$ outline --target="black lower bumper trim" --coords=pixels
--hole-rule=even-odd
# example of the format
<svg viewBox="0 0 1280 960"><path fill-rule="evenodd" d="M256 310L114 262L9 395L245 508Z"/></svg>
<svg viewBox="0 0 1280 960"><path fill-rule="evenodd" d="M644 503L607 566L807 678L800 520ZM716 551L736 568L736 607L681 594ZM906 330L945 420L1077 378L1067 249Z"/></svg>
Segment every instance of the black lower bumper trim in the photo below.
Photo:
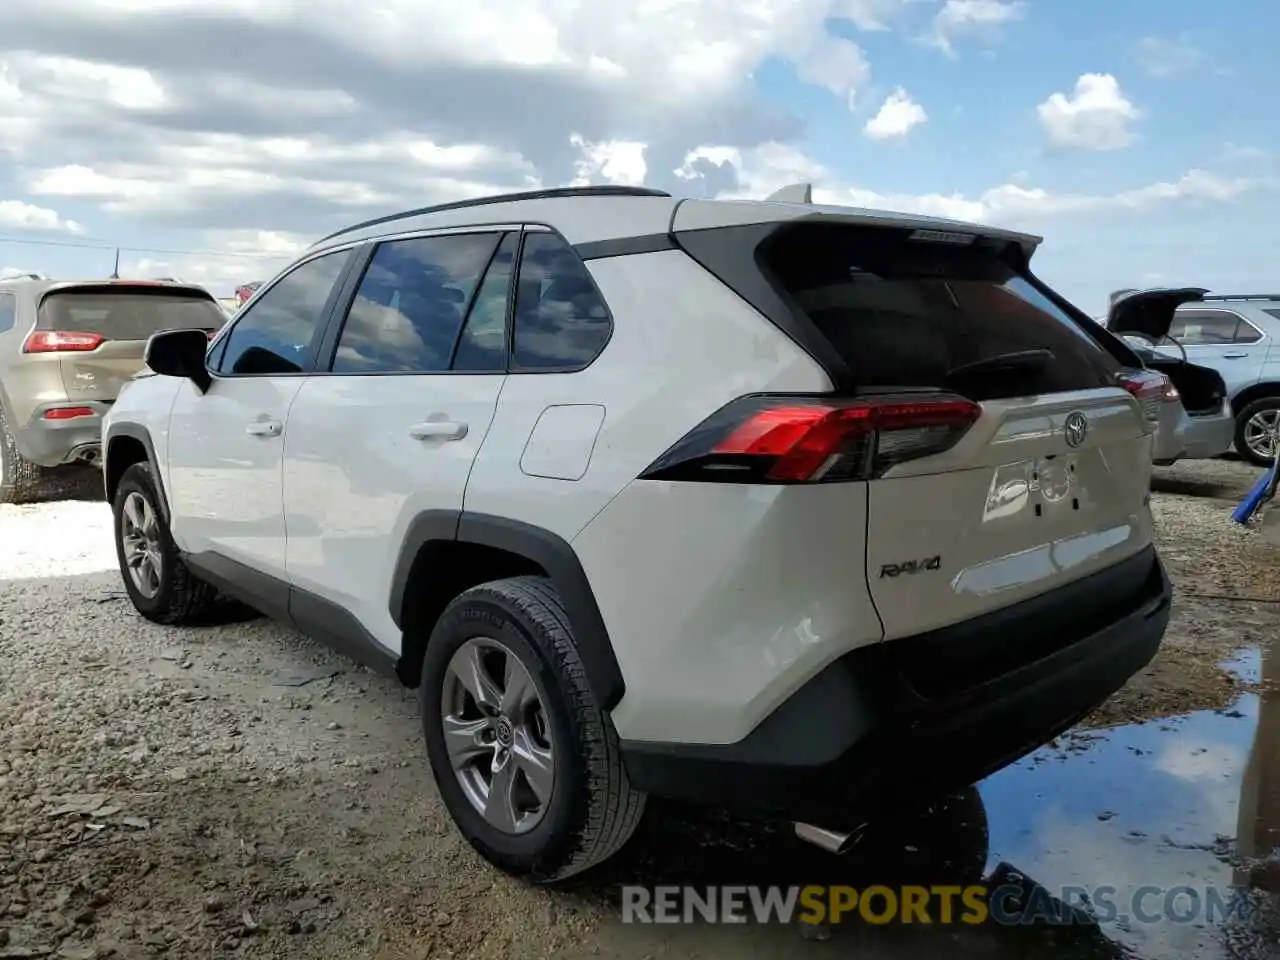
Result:
<svg viewBox="0 0 1280 960"><path fill-rule="evenodd" d="M1172 587L1152 548L1127 561L1048 594L944 631L873 645L840 658L797 692L745 739L735 744L705 746L624 741L624 760L633 785L658 796L723 806L737 811L830 824L851 822L880 808L968 785L1029 753L1073 725L1117 691L1156 654L1170 617ZM960 688L940 690L936 671L921 670L920 660L961 659L965 649L992 669L985 677L970 666ZM998 649L1011 643L1029 654L1021 659ZM1062 623L1075 624L1075 633L1063 633Z"/></svg>

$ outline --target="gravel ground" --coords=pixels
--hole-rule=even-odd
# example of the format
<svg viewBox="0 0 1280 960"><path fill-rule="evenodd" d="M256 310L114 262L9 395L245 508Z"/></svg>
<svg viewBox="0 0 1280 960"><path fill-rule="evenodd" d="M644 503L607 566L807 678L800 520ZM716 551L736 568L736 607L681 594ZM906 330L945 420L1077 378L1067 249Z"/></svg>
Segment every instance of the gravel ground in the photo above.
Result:
<svg viewBox="0 0 1280 960"><path fill-rule="evenodd" d="M603 956L631 960L660 956L790 957L797 947L795 931L767 931L743 940L740 928L658 928L619 925L612 887L620 876L688 877L705 884L718 869L740 876L746 867L789 859L812 871L808 850L764 828L747 832L654 804L637 842L603 874L557 892L528 888L490 871L452 829L439 803L422 753L413 695L264 619L185 630L157 627L136 617L119 587L107 508L103 503L68 501L25 507L0 506L0 957L405 957ZM1274 629L1278 607L1266 602L1207 599L1221 594L1280 601L1273 551L1228 524L1226 515L1257 473L1241 464L1214 462L1161 470L1155 503L1164 550L1180 592L1168 641L1158 660L1090 721L1098 725L1224 704L1241 682L1219 666L1235 648ZM933 956L952 934L940 932L928 941L880 929L860 956Z"/></svg>
<svg viewBox="0 0 1280 960"><path fill-rule="evenodd" d="M1259 470L1238 460L1191 461L1155 471L1153 505L1161 554L1175 587L1174 615L1159 654L1148 668L1132 679L1127 687L1086 721L1085 727L1152 719L1197 709L1221 709L1251 683L1249 679L1230 669L1229 662L1242 648L1256 648L1276 637L1280 623L1280 550L1230 521L1230 514L1258 478Z"/></svg>

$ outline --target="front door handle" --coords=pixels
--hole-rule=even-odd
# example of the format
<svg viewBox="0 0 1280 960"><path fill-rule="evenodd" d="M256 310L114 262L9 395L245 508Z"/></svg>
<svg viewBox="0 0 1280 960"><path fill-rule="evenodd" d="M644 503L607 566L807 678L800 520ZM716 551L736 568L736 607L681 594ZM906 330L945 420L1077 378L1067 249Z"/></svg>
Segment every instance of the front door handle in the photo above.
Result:
<svg viewBox="0 0 1280 960"><path fill-rule="evenodd" d="M1234 359L1247 357L1247 353L1243 352L1230 352L1222 354L1222 358Z"/></svg>
<svg viewBox="0 0 1280 960"><path fill-rule="evenodd" d="M282 430L282 425L279 421L271 420L258 420L250 423L246 428L246 433L252 436L271 437L276 437L280 435Z"/></svg>
<svg viewBox="0 0 1280 960"><path fill-rule="evenodd" d="M465 437L468 431L468 425L462 422L443 420L437 421L433 420L414 424L409 429L410 437L417 440L437 439L444 440L459 440Z"/></svg>

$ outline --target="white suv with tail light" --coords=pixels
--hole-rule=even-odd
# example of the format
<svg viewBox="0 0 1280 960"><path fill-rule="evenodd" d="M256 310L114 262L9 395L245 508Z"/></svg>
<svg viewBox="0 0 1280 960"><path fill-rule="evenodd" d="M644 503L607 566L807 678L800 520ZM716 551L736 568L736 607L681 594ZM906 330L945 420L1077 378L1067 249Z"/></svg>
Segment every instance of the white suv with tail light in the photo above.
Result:
<svg viewBox="0 0 1280 960"><path fill-rule="evenodd" d="M125 588L143 616L170 625L196 619L220 590L395 675L419 693L428 755L447 809L473 846L501 869L541 881L568 876L614 853L631 835L649 795L700 801L795 822L802 836L836 851L880 811L966 785L1041 745L1095 708L1154 656L1170 614L1170 586L1153 546L1148 494L1153 426L1140 407L1143 384L1122 385L1128 349L1034 277L1028 264L1040 238L949 221L796 202L683 200L643 188L593 187L501 196L434 207L360 224L321 240L255 294L210 344L199 330L154 336L146 357L157 375L129 383L106 420L104 469Z"/></svg>

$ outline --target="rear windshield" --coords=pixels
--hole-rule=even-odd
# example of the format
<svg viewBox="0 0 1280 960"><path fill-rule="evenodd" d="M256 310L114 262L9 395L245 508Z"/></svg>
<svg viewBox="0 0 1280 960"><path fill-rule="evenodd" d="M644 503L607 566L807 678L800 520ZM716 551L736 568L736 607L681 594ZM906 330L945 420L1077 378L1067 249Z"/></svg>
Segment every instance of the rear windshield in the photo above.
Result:
<svg viewBox="0 0 1280 960"><path fill-rule="evenodd" d="M195 291L188 293L158 290L154 292L89 290L55 292L44 297L39 309L38 324L39 329L97 334L109 340L144 340L160 330L179 328L220 329L226 320L226 314L209 294Z"/></svg>
<svg viewBox="0 0 1280 960"><path fill-rule="evenodd" d="M817 224L795 227L767 243L761 254L775 278L842 356L859 388L924 387L955 389L975 399L1077 390L1111 385L1116 362L1083 328L1002 258L999 248L911 240L910 231ZM1022 353L1021 362L983 364Z"/></svg>

